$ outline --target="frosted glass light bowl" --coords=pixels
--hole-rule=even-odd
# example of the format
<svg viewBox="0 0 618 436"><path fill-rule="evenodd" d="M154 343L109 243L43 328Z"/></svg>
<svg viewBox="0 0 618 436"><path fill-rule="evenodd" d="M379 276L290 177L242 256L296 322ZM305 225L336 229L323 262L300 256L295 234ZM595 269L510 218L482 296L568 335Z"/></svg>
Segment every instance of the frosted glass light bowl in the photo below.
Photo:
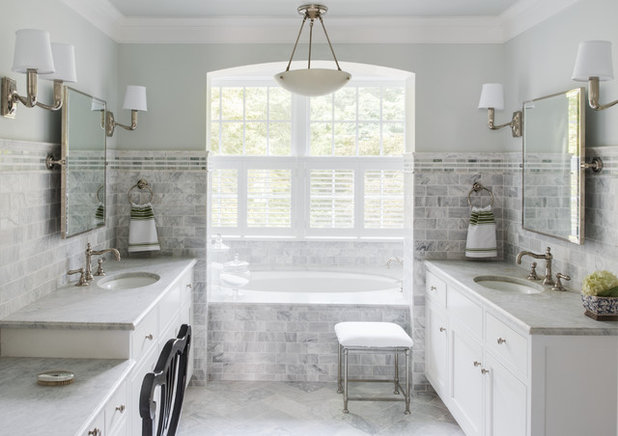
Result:
<svg viewBox="0 0 618 436"><path fill-rule="evenodd" d="M540 284L529 281L529 280L505 276L491 276L478 276L474 278L474 281L480 285L489 289L508 292L515 292L525 294L538 294L544 292L545 288Z"/></svg>
<svg viewBox="0 0 618 436"><path fill-rule="evenodd" d="M285 71L277 74L274 77L276 82L285 89L293 93L308 96L319 96L329 94L339 89L349 82L351 74L341 70L317 68L303 69Z"/></svg>
<svg viewBox="0 0 618 436"><path fill-rule="evenodd" d="M112 290L123 289L132 289L139 288L151 285L159 281L160 280L160 276L156 274L145 272L128 272L113 275L102 279L98 282L98 286L104 289Z"/></svg>

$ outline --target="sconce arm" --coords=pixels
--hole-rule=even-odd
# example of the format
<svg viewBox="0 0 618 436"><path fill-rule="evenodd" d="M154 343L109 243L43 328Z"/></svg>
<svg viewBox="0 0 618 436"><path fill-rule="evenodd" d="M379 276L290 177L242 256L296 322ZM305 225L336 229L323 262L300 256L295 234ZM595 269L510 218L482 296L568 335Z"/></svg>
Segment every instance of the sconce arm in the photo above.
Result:
<svg viewBox="0 0 618 436"><path fill-rule="evenodd" d="M512 119L510 122L498 125L494 124L495 108L488 108L488 127L492 130L497 130L509 126L511 127L513 137L522 137L522 112L518 111L514 112Z"/></svg>
<svg viewBox="0 0 618 436"><path fill-rule="evenodd" d="M60 80L54 80L53 97L54 102L51 106L37 101L38 85L38 78L36 70L32 69L27 69L27 92L26 96L19 95L16 89L16 84L14 80L7 77L3 78L2 83L2 116L14 117L17 102L22 103L25 107L32 108L36 106L52 111L57 111L63 106L63 82Z"/></svg>
<svg viewBox="0 0 618 436"><path fill-rule="evenodd" d="M37 102L36 106L52 111L56 111L62 108L63 104L63 81L59 80L53 80L53 98L54 102L53 105L48 105L43 103Z"/></svg>
<svg viewBox="0 0 618 436"><path fill-rule="evenodd" d="M120 127L126 130L131 131L135 130L137 127L137 110L131 110L131 124L129 125L122 124L115 121L114 116L112 112L108 111L106 117L106 135L112 137L116 126L117 127Z"/></svg>
<svg viewBox="0 0 618 436"><path fill-rule="evenodd" d="M589 80L588 95L589 105L593 110L598 111L606 109L618 104L618 100L613 101L609 103L603 105L599 104L599 97L600 93L599 84L599 77L590 77Z"/></svg>

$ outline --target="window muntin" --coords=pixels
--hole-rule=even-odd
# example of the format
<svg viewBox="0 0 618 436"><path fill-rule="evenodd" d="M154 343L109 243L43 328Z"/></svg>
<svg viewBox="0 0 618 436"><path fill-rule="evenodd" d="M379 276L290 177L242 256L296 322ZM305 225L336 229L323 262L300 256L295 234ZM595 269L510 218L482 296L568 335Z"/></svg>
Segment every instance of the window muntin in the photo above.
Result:
<svg viewBox="0 0 618 436"><path fill-rule="evenodd" d="M403 225L403 183L401 154L404 150L405 87L401 84L374 84L367 86L349 85L333 95L305 99L273 86L228 86L212 86L211 91L211 111L210 148L224 146L220 129L227 124L236 125L236 130L231 136L242 137L242 146L219 148L229 154L211 153L211 167L235 169L238 199L235 211L238 221L236 228L219 228L221 220L211 219L208 224L216 231L241 235L330 236L401 236ZM209 213L215 217L220 216L223 203L218 199L209 203ZM224 94L243 101L228 110L223 109ZM266 126L266 135L252 124ZM265 104L253 101L260 98L268 100ZM237 88L228 93L224 88ZM265 109L267 120L261 119ZM213 191L212 196L220 195Z"/></svg>

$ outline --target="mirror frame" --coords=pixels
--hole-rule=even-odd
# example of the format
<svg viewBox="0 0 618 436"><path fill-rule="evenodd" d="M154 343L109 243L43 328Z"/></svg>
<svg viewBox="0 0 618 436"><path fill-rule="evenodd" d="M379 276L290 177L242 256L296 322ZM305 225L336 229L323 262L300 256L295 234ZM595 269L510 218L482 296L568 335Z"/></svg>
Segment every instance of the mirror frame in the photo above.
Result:
<svg viewBox="0 0 618 436"><path fill-rule="evenodd" d="M84 96L101 101L104 106L102 122L104 123L105 115L107 111L107 104L105 100L90 95L84 92L64 85L63 92L64 103L61 110L61 157L60 162L62 162L61 167L61 237L64 239L107 226L106 216L103 217L103 224L89 228L79 232L68 234L67 193L67 179L69 146L68 142L69 136L69 91L78 93ZM107 183L107 136L105 132L104 124L103 125L103 136L104 140L103 145L103 184L106 197ZM105 211L107 210L106 200L104 203Z"/></svg>
<svg viewBox="0 0 618 436"><path fill-rule="evenodd" d="M578 225L579 231L577 236L573 235L569 237L565 237L550 233L544 232L526 227L524 218L525 214L525 171L526 167L525 162L526 151L525 142L525 124L522 139L521 189L521 221L523 229L529 231L580 245L584 244L585 226L585 168L583 164L585 161L585 142L586 110L585 87L579 87L537 98L524 103L522 109L524 116L524 123L527 122L525 112L527 104L559 96L579 89L578 106L579 110L578 147L578 157L577 161L578 169L578 190L579 194L578 209Z"/></svg>

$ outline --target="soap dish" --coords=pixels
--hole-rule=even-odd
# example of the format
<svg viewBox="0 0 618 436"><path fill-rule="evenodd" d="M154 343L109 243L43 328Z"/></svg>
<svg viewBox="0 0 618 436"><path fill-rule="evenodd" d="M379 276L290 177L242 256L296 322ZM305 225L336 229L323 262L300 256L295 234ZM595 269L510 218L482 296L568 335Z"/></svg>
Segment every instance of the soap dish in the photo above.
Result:
<svg viewBox="0 0 618 436"><path fill-rule="evenodd" d="M50 371L47 371L37 374L37 384L45 386L58 386L67 385L73 382L74 378L74 374L72 372L64 370L54 370Z"/></svg>

